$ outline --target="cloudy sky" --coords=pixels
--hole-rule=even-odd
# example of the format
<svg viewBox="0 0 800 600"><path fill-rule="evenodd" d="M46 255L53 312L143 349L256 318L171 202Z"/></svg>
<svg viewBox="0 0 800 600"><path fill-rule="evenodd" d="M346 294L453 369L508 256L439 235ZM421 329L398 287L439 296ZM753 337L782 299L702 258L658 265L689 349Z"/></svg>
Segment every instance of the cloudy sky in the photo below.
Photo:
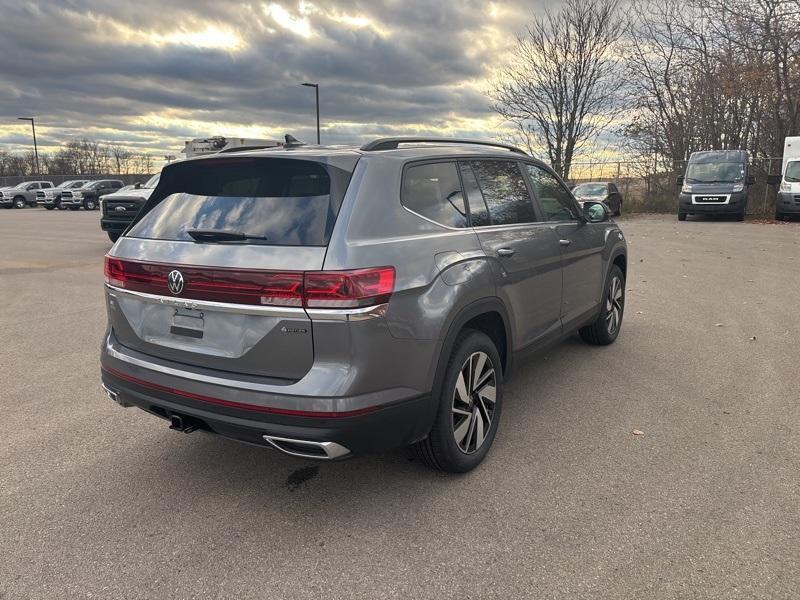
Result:
<svg viewBox="0 0 800 600"><path fill-rule="evenodd" d="M495 137L499 124L488 108L487 79L502 61L515 36L531 16L548 2L467 0L235 1L207 0L67 0L44 2L0 0L0 148L19 149L30 144L30 128L15 117L36 116L39 144L49 151L66 141L84 136L162 155L179 152L185 139L215 135L280 138L285 132L313 142L314 134L314 91L298 85L306 80L321 84L322 142L347 143L389 134L439 134Z"/></svg>

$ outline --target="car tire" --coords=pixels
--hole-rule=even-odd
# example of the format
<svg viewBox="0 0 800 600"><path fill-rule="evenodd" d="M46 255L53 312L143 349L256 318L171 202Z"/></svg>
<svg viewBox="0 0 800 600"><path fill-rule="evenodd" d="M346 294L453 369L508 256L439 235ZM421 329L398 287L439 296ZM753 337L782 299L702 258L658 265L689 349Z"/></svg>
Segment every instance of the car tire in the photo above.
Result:
<svg viewBox="0 0 800 600"><path fill-rule="evenodd" d="M85 210L96 210L97 208L97 204L95 199L93 198L88 198L83 201L83 206Z"/></svg>
<svg viewBox="0 0 800 600"><path fill-rule="evenodd" d="M613 212L614 216L618 217L622 215L621 214L622 202L620 198L617 198Z"/></svg>
<svg viewBox="0 0 800 600"><path fill-rule="evenodd" d="M678 220L681 221L686 221L687 217L687 213L681 212L679 212L678 215Z"/></svg>
<svg viewBox="0 0 800 600"><path fill-rule="evenodd" d="M121 235L121 232L107 231L107 234L109 239L112 243L117 241Z"/></svg>
<svg viewBox="0 0 800 600"><path fill-rule="evenodd" d="M53 205L44 205L44 208L49 211L54 210L55 206Z"/></svg>
<svg viewBox="0 0 800 600"><path fill-rule="evenodd" d="M786 218L784 214L778 211L776 211L775 216L775 220L780 221L784 221Z"/></svg>
<svg viewBox="0 0 800 600"><path fill-rule="evenodd" d="M735 217L736 221L741 222L745 221L746 214L746 210L743 210L738 213L737 213Z"/></svg>
<svg viewBox="0 0 800 600"><path fill-rule="evenodd" d="M438 406L435 420L427 438L415 444L412 448L417 457L430 468L452 473L465 473L477 467L489 452L498 428L502 408L503 392L503 376L500 355L492 340L484 333L466 328L457 338L447 364L441 388L435 391L435 401Z"/></svg>
<svg viewBox="0 0 800 600"><path fill-rule="evenodd" d="M76 211L80 209L80 205L71 205L67 208L72 211Z"/></svg>
<svg viewBox="0 0 800 600"><path fill-rule="evenodd" d="M615 341L621 329L624 314L625 296L625 276L619 266L613 265L609 273L605 286L601 311L596 320L591 325L581 328L578 333L585 342L595 345L609 345Z"/></svg>
<svg viewBox="0 0 800 600"><path fill-rule="evenodd" d="M14 198L13 203L14 208L18 209L22 209L27 207L27 203L23 197L16 197L18 198Z"/></svg>

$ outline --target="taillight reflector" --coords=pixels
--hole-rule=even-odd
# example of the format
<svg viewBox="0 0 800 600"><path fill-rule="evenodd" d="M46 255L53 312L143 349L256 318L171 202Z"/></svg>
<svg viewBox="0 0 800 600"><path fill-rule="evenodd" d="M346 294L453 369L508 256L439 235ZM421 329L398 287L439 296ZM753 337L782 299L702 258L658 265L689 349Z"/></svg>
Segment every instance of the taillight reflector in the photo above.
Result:
<svg viewBox="0 0 800 600"><path fill-rule="evenodd" d="M394 289L395 271L393 267L370 268L345 271L284 271L247 270L216 267L181 266L127 260L106 256L104 266L105 280L110 285L133 291L191 299L244 304L317 308L345 308L371 306L387 302ZM173 293L168 284L169 275L174 269L181 273L183 285L178 293Z"/></svg>

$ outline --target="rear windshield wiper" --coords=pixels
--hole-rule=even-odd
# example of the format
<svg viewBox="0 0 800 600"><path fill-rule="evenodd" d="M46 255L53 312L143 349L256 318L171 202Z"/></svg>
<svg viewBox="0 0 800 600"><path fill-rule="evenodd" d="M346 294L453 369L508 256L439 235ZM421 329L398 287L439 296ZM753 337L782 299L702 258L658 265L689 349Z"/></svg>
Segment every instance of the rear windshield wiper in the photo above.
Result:
<svg viewBox="0 0 800 600"><path fill-rule="evenodd" d="M240 231L215 229L189 229L185 232L197 242L221 242L232 241L267 240L266 236L260 236L250 235Z"/></svg>

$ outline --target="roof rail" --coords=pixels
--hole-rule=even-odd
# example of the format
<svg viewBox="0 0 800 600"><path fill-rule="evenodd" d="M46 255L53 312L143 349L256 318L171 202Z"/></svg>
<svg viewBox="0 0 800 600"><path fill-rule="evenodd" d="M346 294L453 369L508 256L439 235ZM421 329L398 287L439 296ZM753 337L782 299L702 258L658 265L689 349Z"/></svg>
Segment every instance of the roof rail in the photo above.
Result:
<svg viewBox="0 0 800 600"><path fill-rule="evenodd" d="M472 139L432 137L392 137L388 138L382 138L374 140L364 145L360 149L363 151L372 151L397 149L400 144L415 143L434 143L464 145L464 144L475 145L480 145L501 148L520 154L527 155L524 151L510 144Z"/></svg>
<svg viewBox="0 0 800 600"><path fill-rule="evenodd" d="M260 145L253 145L237 146L223 149L217 152L216 154L241 152L254 150L269 149L281 149L284 147L281 145Z"/></svg>

